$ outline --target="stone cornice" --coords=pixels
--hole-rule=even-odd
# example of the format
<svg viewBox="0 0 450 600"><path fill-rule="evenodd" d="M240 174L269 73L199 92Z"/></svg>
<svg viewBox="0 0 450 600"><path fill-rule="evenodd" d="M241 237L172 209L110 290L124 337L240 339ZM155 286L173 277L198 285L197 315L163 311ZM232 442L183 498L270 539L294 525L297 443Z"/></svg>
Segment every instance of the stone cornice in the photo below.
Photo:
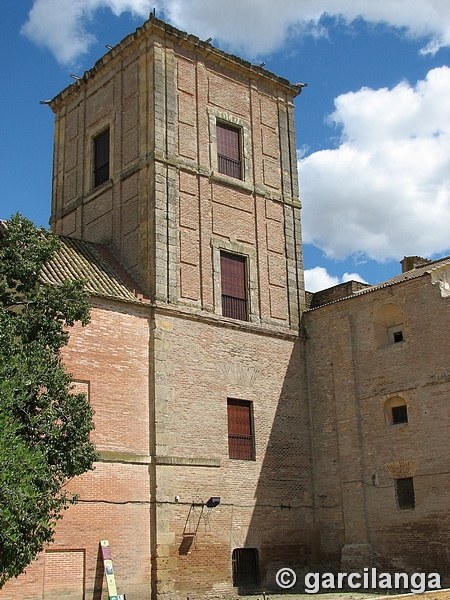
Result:
<svg viewBox="0 0 450 600"><path fill-rule="evenodd" d="M282 90L292 99L301 93L303 85L294 85L286 79L236 56L227 53L202 40L195 36L179 30L165 22L152 16L143 25L127 36L98 60L92 68L84 73L82 77L67 87L50 101L50 108L55 112L63 105L70 101L73 92L79 93L98 73L102 73L106 64L110 70L112 61L116 62L121 60L141 43L144 36L149 36L153 33L156 39L163 39L165 44L168 37L181 45L187 46L212 61L220 64L229 66L232 70L244 73L256 80L264 80Z"/></svg>

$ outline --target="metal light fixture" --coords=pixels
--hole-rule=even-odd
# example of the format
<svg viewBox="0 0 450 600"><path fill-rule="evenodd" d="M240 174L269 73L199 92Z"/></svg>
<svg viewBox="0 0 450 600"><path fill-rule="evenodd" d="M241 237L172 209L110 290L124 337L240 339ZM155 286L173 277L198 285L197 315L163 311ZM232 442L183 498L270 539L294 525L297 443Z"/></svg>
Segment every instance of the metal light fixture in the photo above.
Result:
<svg viewBox="0 0 450 600"><path fill-rule="evenodd" d="M221 498L219 497L212 497L206 502L206 506L209 508L213 508L219 505L220 503Z"/></svg>

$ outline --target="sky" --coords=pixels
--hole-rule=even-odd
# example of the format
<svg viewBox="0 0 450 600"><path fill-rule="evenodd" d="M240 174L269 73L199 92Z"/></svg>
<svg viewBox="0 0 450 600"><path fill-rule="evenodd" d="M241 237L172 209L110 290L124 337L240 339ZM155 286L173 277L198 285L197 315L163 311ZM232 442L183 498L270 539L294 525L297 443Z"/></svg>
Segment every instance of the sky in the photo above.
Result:
<svg viewBox="0 0 450 600"><path fill-rule="evenodd" d="M265 68L296 83L308 83L296 101L296 124L305 267L306 288L312 292L352 279L376 284L400 273L399 261L406 255L418 255L433 259L450 254L450 6L449 0L236 0L40 0L17 0L1 4L0 125L0 162L2 174L0 193L0 218L8 218L18 211L39 225L48 226L51 197L53 129L53 112L39 101L51 99L73 82L69 74L82 75L107 51L105 44L113 46L143 23L154 8L157 17L204 40L212 36L212 45L258 64L265 61Z"/></svg>

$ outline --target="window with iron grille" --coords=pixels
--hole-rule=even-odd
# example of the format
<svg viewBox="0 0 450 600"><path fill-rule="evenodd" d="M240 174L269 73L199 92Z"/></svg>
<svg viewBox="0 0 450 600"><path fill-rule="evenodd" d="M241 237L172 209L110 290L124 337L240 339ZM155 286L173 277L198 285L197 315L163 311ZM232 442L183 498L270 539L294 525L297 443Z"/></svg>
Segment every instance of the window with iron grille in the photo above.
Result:
<svg viewBox="0 0 450 600"><path fill-rule="evenodd" d="M254 548L236 548L232 554L232 564L233 586L236 587L257 586L260 582L258 550Z"/></svg>
<svg viewBox="0 0 450 600"><path fill-rule="evenodd" d="M408 423L407 405L402 405L400 406L396 406L392 407L392 424L395 424Z"/></svg>
<svg viewBox="0 0 450 600"><path fill-rule="evenodd" d="M241 150L240 129L221 122L216 122L217 154L218 152L218 172L227 175L236 179L242 179Z"/></svg>
<svg viewBox="0 0 450 600"><path fill-rule="evenodd" d="M228 436L229 458L244 460L254 460L254 441L253 430L252 403L248 401L233 399L228 399L227 403L228 417Z"/></svg>
<svg viewBox="0 0 450 600"><path fill-rule="evenodd" d="M94 178L94 188L109 180L110 147L110 130L108 128L93 138L94 150L93 172Z"/></svg>
<svg viewBox="0 0 450 600"><path fill-rule="evenodd" d="M221 276L222 310L222 316L233 318L244 321L248 320L246 282L246 257L220 252Z"/></svg>
<svg viewBox="0 0 450 600"><path fill-rule="evenodd" d="M415 496L414 491L413 478L402 478L400 479L396 479L395 482L397 501L398 508L403 509L415 509Z"/></svg>

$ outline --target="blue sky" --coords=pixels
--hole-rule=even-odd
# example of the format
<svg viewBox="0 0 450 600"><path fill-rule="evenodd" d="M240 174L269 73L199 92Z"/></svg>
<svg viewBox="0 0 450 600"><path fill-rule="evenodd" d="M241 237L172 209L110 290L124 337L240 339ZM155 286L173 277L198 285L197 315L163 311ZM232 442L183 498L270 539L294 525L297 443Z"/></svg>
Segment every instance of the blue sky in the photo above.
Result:
<svg viewBox="0 0 450 600"><path fill-rule="evenodd" d="M436 258L450 253L450 3L439 0L271 0L151 0L20 0L2 3L0 156L3 183L0 193L0 217L7 218L18 210L39 225L47 225L50 211L53 132L53 113L38 101L50 99L72 82L71 73L81 75L106 51L105 44L114 45L143 22L154 7L158 17L203 39L213 37L213 44L259 64L264 61L267 69L296 83L305 81L309 85L295 102L307 289L313 290L335 284L352 276L375 284L398 273L401 257L413 254Z"/></svg>

